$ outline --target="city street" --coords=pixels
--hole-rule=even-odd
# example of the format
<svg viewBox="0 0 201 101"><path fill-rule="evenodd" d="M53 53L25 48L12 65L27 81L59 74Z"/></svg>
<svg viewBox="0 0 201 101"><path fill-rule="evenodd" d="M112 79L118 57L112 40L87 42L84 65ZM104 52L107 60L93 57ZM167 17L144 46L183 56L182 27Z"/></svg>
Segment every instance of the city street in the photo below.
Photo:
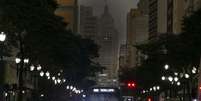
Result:
<svg viewBox="0 0 201 101"><path fill-rule="evenodd" d="M0 0L0 101L201 101L201 20L201 0Z"/></svg>

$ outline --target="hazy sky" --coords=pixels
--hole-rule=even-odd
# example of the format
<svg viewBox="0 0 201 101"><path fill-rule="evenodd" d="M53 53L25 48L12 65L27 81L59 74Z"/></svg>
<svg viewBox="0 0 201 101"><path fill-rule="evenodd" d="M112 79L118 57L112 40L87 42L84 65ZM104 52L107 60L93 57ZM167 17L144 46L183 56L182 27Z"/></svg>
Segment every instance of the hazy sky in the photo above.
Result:
<svg viewBox="0 0 201 101"><path fill-rule="evenodd" d="M127 13L130 9L131 8L136 8L137 2L140 0L106 0L109 7L109 9L112 15L115 20L115 25L119 32L120 33L121 41L122 43L126 38L126 19ZM79 3L83 5L92 6L94 10L94 13L95 15L99 15L103 13L104 6L105 4L105 0L79 0Z"/></svg>

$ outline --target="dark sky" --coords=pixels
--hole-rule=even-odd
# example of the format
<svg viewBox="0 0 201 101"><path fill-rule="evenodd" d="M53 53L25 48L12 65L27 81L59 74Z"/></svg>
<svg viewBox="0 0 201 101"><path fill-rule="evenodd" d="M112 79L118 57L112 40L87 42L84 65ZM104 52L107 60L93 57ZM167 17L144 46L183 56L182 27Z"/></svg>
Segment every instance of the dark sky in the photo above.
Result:
<svg viewBox="0 0 201 101"><path fill-rule="evenodd" d="M121 38L120 37L121 42L124 42L126 38L126 17L127 13L130 9L131 8L136 8L137 2L140 0L106 0L109 7L109 9L112 15L115 20L115 25L118 30L120 34L119 38L120 36ZM92 6L94 9L94 13L95 15L99 15L103 13L103 9L105 4L105 0L79 0L79 3L83 5Z"/></svg>

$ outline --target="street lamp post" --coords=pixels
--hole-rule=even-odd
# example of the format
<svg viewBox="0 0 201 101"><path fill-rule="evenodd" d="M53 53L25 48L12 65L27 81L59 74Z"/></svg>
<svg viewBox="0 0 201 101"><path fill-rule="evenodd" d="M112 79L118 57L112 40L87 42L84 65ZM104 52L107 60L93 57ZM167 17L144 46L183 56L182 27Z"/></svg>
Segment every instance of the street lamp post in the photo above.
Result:
<svg viewBox="0 0 201 101"><path fill-rule="evenodd" d="M3 62L3 48L4 42L6 38L6 36L4 32L1 32L0 36L0 40L1 44L0 42L1 46L1 51L0 56L1 62ZM3 65L2 63L0 64Z"/></svg>
<svg viewBox="0 0 201 101"><path fill-rule="evenodd" d="M30 70L33 74L33 82L34 86L33 84L34 88L32 95L33 94L32 96L32 100L35 101L39 100L38 93L38 79L39 79L38 75L40 72L42 68L39 64L38 66L31 65L30 68Z"/></svg>
<svg viewBox="0 0 201 101"><path fill-rule="evenodd" d="M6 38L6 36L4 32L1 32L0 36L1 46L1 58L0 56L2 62L3 59L3 44Z"/></svg>
<svg viewBox="0 0 201 101"><path fill-rule="evenodd" d="M26 61L25 60L24 47L23 38L22 34L25 34L23 33L19 33L18 35L19 47L19 51L18 55L20 56L19 59L20 59L19 63L16 62L17 63L17 67L18 65L19 64L18 71L19 69L18 74L19 72L18 79L18 86L19 90L18 95L18 101L23 101L23 94L25 93L23 89L24 85L24 80L23 76L24 70L24 65Z"/></svg>
<svg viewBox="0 0 201 101"><path fill-rule="evenodd" d="M0 46L1 44L0 49L1 47L0 52L0 57L1 61L0 59L1 64L0 62L1 67L0 70L0 74L3 74L3 71L5 71L1 69L5 69L3 67L4 63L3 65L3 48L4 42L6 38L6 34L3 32L1 32L0 35ZM3 86L4 85L0 85L0 94L1 94L0 96L0 100L3 99L3 95L2 97L3 93L2 95L3 91ZM3 82L3 78L4 76L3 75L1 76L2 78L0 78ZM1 83L1 82L0 81L0 83ZM1 87L2 86L2 89Z"/></svg>

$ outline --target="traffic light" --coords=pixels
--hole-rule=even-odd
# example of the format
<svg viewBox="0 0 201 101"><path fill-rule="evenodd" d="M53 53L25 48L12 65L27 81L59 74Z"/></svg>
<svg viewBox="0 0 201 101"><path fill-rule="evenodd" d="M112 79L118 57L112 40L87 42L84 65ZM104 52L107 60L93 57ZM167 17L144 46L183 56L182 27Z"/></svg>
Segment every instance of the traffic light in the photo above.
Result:
<svg viewBox="0 0 201 101"><path fill-rule="evenodd" d="M127 85L128 88L135 88L136 86L137 85L133 82L128 82Z"/></svg>

